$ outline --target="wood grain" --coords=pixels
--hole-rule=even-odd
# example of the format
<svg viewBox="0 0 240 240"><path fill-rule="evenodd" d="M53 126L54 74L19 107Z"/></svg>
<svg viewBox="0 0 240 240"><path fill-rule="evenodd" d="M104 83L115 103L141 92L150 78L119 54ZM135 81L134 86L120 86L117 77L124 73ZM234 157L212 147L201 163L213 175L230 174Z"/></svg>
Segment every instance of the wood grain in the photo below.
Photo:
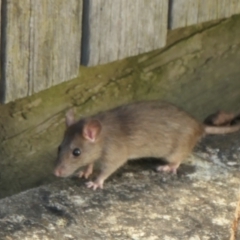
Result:
<svg viewBox="0 0 240 240"><path fill-rule="evenodd" d="M5 79L1 79L2 87L6 88L4 92L6 102L29 95L29 70L30 54L29 50L30 40L30 26L29 22L31 17L30 4L30 0L26 0L18 1L16 0L6 1L6 6L4 6L7 12L5 16L6 30L5 29L6 36L2 36L5 42L5 46L3 46L2 52L6 52L4 53L5 59L3 59L4 63L4 69L2 69L3 75L1 76L6 78Z"/></svg>
<svg viewBox="0 0 240 240"><path fill-rule="evenodd" d="M10 0L6 2L6 36L4 36L6 42L4 72L2 81L3 83L5 96L4 103L30 95L34 93L71 79L77 76L79 71L80 59L81 26L82 6L82 1L74 0L64 1L66 0L58 0L57 4L52 0L33 1L27 0L17 1L19 0Z"/></svg>
<svg viewBox="0 0 240 240"><path fill-rule="evenodd" d="M83 64L90 66L107 63L113 61L122 59L126 57L132 56L159 48L163 47L165 45L167 29L168 0L140 0L136 1L122 0L89 0L88 18L89 26L88 32L89 36L85 38L87 42L83 42L83 46L88 46L87 57L84 53L82 57Z"/></svg>
<svg viewBox="0 0 240 240"><path fill-rule="evenodd" d="M186 27L195 24L197 24L213 20L221 19L230 17L235 14L240 14L240 0L210 0L212 1L204 0L171 0L170 11L170 20L169 25L171 29L174 29L182 27Z"/></svg>

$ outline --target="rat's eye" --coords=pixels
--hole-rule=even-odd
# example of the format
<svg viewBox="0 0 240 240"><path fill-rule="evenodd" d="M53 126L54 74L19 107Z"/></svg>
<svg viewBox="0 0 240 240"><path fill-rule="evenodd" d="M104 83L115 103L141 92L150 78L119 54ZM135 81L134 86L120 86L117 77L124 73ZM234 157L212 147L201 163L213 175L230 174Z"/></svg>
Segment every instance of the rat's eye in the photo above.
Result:
<svg viewBox="0 0 240 240"><path fill-rule="evenodd" d="M75 148L72 152L72 154L76 157L80 155L81 153L80 149L79 148Z"/></svg>

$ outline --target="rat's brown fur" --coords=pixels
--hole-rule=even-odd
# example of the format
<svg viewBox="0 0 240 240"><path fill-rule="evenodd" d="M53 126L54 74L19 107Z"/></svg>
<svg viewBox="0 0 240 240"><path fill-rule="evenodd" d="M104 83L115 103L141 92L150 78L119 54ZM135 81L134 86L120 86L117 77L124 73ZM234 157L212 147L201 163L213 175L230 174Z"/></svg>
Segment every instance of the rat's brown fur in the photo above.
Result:
<svg viewBox="0 0 240 240"><path fill-rule="evenodd" d="M93 187L94 189L103 187L103 182L115 171L129 159L135 159L145 157L165 158L170 163L166 166L157 167L159 171L170 171L175 172L183 160L187 157L201 137L206 133L220 134L233 131L231 127L207 127L200 123L183 110L167 102L155 101L150 101L146 102L140 102L121 106L105 112L102 112L90 117L84 118L74 124L73 119L73 113L69 112L66 117L66 121L68 126L59 153L57 166L55 170L55 175L63 177L71 176L79 167L88 165L87 170L79 175L87 177L91 174L93 164L96 160L100 160L102 166L100 174L95 182L89 182L87 187ZM72 153L74 148L79 148L82 154L78 157L74 157Z"/></svg>

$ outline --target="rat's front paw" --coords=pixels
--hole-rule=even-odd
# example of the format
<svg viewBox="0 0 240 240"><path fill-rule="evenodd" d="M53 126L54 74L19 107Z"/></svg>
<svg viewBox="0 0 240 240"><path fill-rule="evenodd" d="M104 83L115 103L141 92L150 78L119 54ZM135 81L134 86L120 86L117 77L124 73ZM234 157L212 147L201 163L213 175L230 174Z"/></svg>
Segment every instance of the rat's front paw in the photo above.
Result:
<svg viewBox="0 0 240 240"><path fill-rule="evenodd" d="M78 172L77 175L79 178L85 177L83 178L87 179L89 178L89 177L93 172L93 164L89 164L86 168L87 169Z"/></svg>
<svg viewBox="0 0 240 240"><path fill-rule="evenodd" d="M83 178L84 177L86 179L88 179L91 174L92 173L90 173L86 171L79 171L77 174L77 175L79 178Z"/></svg>
<svg viewBox="0 0 240 240"><path fill-rule="evenodd" d="M91 189L96 190L98 188L103 189L103 182L94 182L90 181L86 183L87 188L93 188Z"/></svg>

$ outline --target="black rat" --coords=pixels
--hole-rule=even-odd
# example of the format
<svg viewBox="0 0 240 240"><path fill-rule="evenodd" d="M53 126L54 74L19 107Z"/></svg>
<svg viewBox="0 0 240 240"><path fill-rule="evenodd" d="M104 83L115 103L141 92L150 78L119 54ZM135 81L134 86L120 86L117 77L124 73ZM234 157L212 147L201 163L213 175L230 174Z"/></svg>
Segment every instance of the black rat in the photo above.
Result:
<svg viewBox="0 0 240 240"><path fill-rule="evenodd" d="M146 157L163 158L169 161L167 165L157 167L157 171L163 171L176 173L177 169L183 160L189 155L196 144L205 134L221 134L233 132L240 129L240 125L220 127L212 126L207 126L201 123L184 111L170 103L156 100L151 101L145 101L128 104L75 121L73 110L68 111L66 115L66 122L67 128L65 132L63 141L59 147L57 163L54 174L59 177L67 177L73 174L82 166L86 166L86 169L79 174L87 179L93 170L93 164L98 160L101 164L101 170L99 175L96 180L87 182L87 187L95 189L99 188L103 188L104 181L114 172L128 160Z"/></svg>

